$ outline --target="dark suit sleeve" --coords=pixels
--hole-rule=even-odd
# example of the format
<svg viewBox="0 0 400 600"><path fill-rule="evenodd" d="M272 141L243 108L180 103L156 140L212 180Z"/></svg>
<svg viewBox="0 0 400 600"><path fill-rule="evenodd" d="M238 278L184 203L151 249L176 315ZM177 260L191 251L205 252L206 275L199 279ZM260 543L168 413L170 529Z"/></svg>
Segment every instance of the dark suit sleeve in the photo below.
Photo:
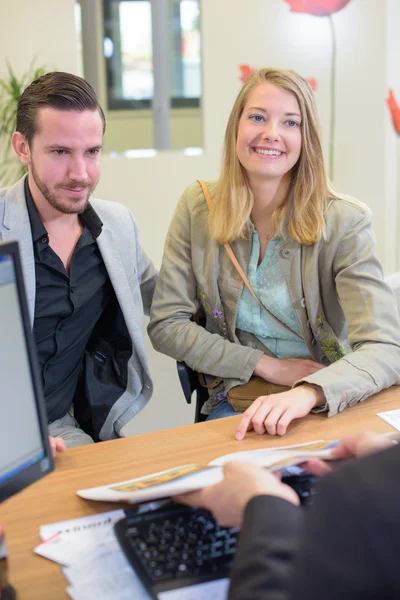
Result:
<svg viewBox="0 0 400 600"><path fill-rule="evenodd" d="M260 496L252 500L246 508L231 580L229 600L396 600L400 598L399 558L400 554L400 476L400 445L381 453L348 463L336 472L329 475L319 484L314 504L304 512L283 500L267 496Z"/></svg>
<svg viewBox="0 0 400 600"><path fill-rule="evenodd" d="M304 535L295 560L289 595L290 600L371 600L399 598L400 590L398 568L400 522L399 516L400 481L399 477L400 447L349 464L323 480L317 491L315 503L306 515Z"/></svg>
<svg viewBox="0 0 400 600"><path fill-rule="evenodd" d="M303 510L284 500L273 496L258 496L250 501L246 508L231 578L228 600L256 600L260 599L277 600L287 600L287 590L292 570L293 556L297 549L303 518Z"/></svg>

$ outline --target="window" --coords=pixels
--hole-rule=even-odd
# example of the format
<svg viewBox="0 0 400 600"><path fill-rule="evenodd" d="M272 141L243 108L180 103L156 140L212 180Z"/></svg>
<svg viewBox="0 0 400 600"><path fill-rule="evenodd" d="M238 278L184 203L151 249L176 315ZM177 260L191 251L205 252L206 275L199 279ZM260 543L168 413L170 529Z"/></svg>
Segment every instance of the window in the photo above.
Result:
<svg viewBox="0 0 400 600"><path fill-rule="evenodd" d="M150 109L154 87L153 60L158 38L157 28L167 27L169 84L169 94L172 107L199 107L201 93L201 73L200 0L167 0L168 11L167 15L168 23L163 22L156 14L152 14L152 0L103 0L104 30L104 42L103 46L106 65L107 101L109 110L128 109ZM157 38L153 44L153 35ZM158 52L164 51L158 47Z"/></svg>
<svg viewBox="0 0 400 600"><path fill-rule="evenodd" d="M82 77L84 76L83 52L82 31L82 13L81 6L79 2L75 2L74 9L74 16L76 37L78 60L78 70L77 74Z"/></svg>

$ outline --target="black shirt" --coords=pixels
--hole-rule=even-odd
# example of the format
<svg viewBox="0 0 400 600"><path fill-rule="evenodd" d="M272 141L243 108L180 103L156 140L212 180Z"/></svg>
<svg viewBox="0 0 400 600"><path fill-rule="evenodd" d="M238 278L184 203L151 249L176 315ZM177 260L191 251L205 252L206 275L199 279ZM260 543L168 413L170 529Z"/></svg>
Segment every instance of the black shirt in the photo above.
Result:
<svg viewBox="0 0 400 600"><path fill-rule="evenodd" d="M25 193L32 234L35 262L36 289L35 310L33 332L36 344L49 423L66 415L74 397L80 373L84 351L93 330L111 296L112 287L96 241L102 230L102 222L90 204L80 217L83 230L72 255L69 276L61 260L49 245L49 237L34 203L26 178L25 183Z"/></svg>

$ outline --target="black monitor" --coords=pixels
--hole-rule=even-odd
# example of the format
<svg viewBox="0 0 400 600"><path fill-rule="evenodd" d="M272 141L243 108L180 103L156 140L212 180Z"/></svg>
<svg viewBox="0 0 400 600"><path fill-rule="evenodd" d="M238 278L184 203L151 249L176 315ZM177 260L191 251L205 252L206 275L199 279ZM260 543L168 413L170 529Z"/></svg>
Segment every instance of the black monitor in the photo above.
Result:
<svg viewBox="0 0 400 600"><path fill-rule="evenodd" d="M47 416L31 329L17 242L0 243L0 502L21 490L53 470L53 463L48 438Z"/></svg>

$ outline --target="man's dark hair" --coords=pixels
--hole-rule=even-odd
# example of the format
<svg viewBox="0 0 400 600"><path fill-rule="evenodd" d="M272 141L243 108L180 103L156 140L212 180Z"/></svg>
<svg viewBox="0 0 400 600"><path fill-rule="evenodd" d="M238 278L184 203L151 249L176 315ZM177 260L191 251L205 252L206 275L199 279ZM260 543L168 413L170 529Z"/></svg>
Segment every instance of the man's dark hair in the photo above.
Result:
<svg viewBox="0 0 400 600"><path fill-rule="evenodd" d="M33 81L23 92L18 103L16 126L16 130L23 134L30 146L37 129L36 117L38 109L48 107L63 111L71 111L98 110L103 122L103 134L105 130L105 116L94 91L90 84L81 77L65 72L50 72Z"/></svg>

